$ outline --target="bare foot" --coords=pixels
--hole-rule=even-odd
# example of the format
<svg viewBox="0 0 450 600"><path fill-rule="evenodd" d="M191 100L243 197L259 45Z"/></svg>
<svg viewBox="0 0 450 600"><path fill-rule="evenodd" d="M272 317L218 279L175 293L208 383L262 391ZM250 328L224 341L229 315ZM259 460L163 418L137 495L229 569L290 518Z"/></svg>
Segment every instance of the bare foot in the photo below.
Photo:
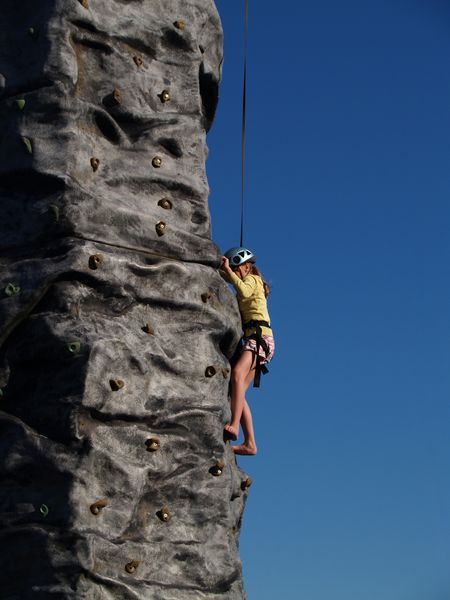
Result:
<svg viewBox="0 0 450 600"><path fill-rule="evenodd" d="M251 444L245 444L241 445L231 446L235 454L242 455L256 455L257 453L257 448L255 445Z"/></svg>
<svg viewBox="0 0 450 600"><path fill-rule="evenodd" d="M224 428L224 432L226 437L231 440L236 441L238 436L239 431L238 427L235 427L230 424L226 424Z"/></svg>

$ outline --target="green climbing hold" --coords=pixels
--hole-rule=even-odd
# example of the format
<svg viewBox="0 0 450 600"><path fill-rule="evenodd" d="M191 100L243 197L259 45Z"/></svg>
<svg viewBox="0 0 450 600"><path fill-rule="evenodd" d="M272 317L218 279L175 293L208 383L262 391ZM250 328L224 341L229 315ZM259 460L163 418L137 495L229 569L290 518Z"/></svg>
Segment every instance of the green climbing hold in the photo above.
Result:
<svg viewBox="0 0 450 600"><path fill-rule="evenodd" d="M23 136L21 138L23 143L25 146L29 154L31 154L33 153L33 149L31 140L27 137Z"/></svg>
<svg viewBox="0 0 450 600"><path fill-rule="evenodd" d="M77 341L72 341L74 342L69 342L67 345L68 351L75 355L80 353L81 347L81 343Z"/></svg>
<svg viewBox="0 0 450 600"><path fill-rule="evenodd" d="M33 39L37 39L38 35L38 30L33 27L29 27L28 32L29 36L33 38Z"/></svg>
<svg viewBox="0 0 450 600"><path fill-rule="evenodd" d="M17 109L20 111L22 111L24 108L26 103L25 99L21 98L22 99L18 99L15 101Z"/></svg>
<svg viewBox="0 0 450 600"><path fill-rule="evenodd" d="M49 513L49 507L45 504L41 504L40 508L39 506L39 511L42 515L43 517L47 517Z"/></svg>
<svg viewBox="0 0 450 600"><path fill-rule="evenodd" d="M56 205L53 204L49 207L53 214L56 222L58 222L59 221L60 211L59 207Z"/></svg>
<svg viewBox="0 0 450 600"><path fill-rule="evenodd" d="M10 297L15 296L19 294L21 290L20 286L16 285L12 283L9 283L4 289L6 296Z"/></svg>

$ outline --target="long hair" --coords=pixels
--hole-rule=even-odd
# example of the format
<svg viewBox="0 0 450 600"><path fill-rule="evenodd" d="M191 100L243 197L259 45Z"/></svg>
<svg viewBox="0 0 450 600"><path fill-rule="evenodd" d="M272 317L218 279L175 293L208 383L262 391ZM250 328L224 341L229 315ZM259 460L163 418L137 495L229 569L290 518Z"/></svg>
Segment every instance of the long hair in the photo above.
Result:
<svg viewBox="0 0 450 600"><path fill-rule="evenodd" d="M269 295L270 291L270 287L263 277L260 271L256 265L252 264L251 265L251 269L250 273L258 276L262 279L265 297L267 298Z"/></svg>

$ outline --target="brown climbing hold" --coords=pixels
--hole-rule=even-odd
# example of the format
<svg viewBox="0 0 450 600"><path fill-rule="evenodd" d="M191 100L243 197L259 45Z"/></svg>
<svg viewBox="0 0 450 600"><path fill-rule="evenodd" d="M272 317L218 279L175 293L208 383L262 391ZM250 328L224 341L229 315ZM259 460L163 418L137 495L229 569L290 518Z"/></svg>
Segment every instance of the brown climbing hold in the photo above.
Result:
<svg viewBox="0 0 450 600"><path fill-rule="evenodd" d="M160 440L157 438L149 438L146 442L147 451L152 452L156 451L160 449Z"/></svg>
<svg viewBox="0 0 450 600"><path fill-rule="evenodd" d="M176 28L182 31L185 29L186 25L186 23L182 20L178 20L174 22L175 29Z"/></svg>
<svg viewBox="0 0 450 600"><path fill-rule="evenodd" d="M161 221L156 224L155 228L158 235L159 236L165 235L164 234L166 229L166 225L165 223Z"/></svg>
<svg viewBox="0 0 450 600"><path fill-rule="evenodd" d="M142 331L148 334L149 335L154 335L155 333L154 328L149 324L151 323L147 323L142 327Z"/></svg>
<svg viewBox="0 0 450 600"><path fill-rule="evenodd" d="M112 97L116 104L121 104L122 100L122 98L120 90L117 88L115 88L112 94Z"/></svg>
<svg viewBox="0 0 450 600"><path fill-rule="evenodd" d="M221 461L218 461L212 468L211 466L210 472L213 476L217 477L222 475L224 467L225 467L225 463Z"/></svg>
<svg viewBox="0 0 450 600"><path fill-rule="evenodd" d="M166 210L171 210L173 206L171 200L168 198L162 198L162 199L158 201L158 205L161 207Z"/></svg>
<svg viewBox="0 0 450 600"><path fill-rule="evenodd" d="M140 57L136 55L134 55L133 58L134 61L137 66L139 67L143 65L143 59Z"/></svg>
<svg viewBox="0 0 450 600"><path fill-rule="evenodd" d="M215 367L211 365L212 366L208 366L205 371L205 376L209 378L214 376L216 373L216 369Z"/></svg>
<svg viewBox="0 0 450 600"><path fill-rule="evenodd" d="M222 372L223 376L225 379L228 378L230 371L230 369L226 368L222 368Z"/></svg>
<svg viewBox="0 0 450 600"><path fill-rule="evenodd" d="M125 384L123 380L119 379L112 379L109 381L112 392L113 391L118 391L123 388Z"/></svg>
<svg viewBox="0 0 450 600"><path fill-rule="evenodd" d="M152 160L152 166L155 168L160 168L162 164L162 160L161 157L157 156L155 156Z"/></svg>
<svg viewBox="0 0 450 600"><path fill-rule="evenodd" d="M89 258L89 268L93 270L95 270L99 268L103 262L103 256L100 254L94 254L96 255L91 255Z"/></svg>
<svg viewBox="0 0 450 600"><path fill-rule="evenodd" d="M168 198L162 198L162 199L158 201L158 205L163 208L163 209L168 210L172 209L172 205L173 207L171 200Z"/></svg>
<svg viewBox="0 0 450 600"><path fill-rule="evenodd" d="M86 9L90 8L89 7L89 0L79 0L80 4Z"/></svg>
<svg viewBox="0 0 450 600"><path fill-rule="evenodd" d="M201 298L204 303L207 303L210 298L212 297L212 293L208 291L201 294Z"/></svg>
<svg viewBox="0 0 450 600"><path fill-rule="evenodd" d="M133 560L131 561L125 565L125 569L127 573L132 574L136 571L140 563L141 562L137 560Z"/></svg>
<svg viewBox="0 0 450 600"><path fill-rule="evenodd" d="M90 506L90 510L92 514L96 516L100 513L102 509L106 507L108 503L106 499L102 499L97 501Z"/></svg>
<svg viewBox="0 0 450 600"><path fill-rule="evenodd" d="M165 522L169 522L172 517L170 511L167 506L163 506L157 513L157 515L160 519L161 521Z"/></svg>
<svg viewBox="0 0 450 600"><path fill-rule="evenodd" d="M250 487L252 485L253 481L251 477L248 477L246 480L242 481L241 485L241 489L244 491L247 491Z"/></svg>
<svg viewBox="0 0 450 600"><path fill-rule="evenodd" d="M100 164L100 160L96 157L91 157L90 162L92 169L95 173L98 169Z"/></svg>
<svg viewBox="0 0 450 600"><path fill-rule="evenodd" d="M160 93L161 102L166 103L164 102L168 102L171 100L170 91L166 89L165 89Z"/></svg>

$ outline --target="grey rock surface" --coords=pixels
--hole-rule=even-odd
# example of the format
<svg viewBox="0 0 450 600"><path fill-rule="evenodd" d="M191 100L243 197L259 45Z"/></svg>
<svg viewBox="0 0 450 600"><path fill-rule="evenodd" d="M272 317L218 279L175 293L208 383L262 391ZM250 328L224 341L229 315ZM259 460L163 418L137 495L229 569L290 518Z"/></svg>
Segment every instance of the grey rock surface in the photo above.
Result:
<svg viewBox="0 0 450 600"><path fill-rule="evenodd" d="M0 221L1 225L0 322L0 524L2 600L53 598L185 600L244 599L237 543L245 500L247 475L237 467L231 448L223 442L223 425L228 419L229 362L241 334L239 313L232 293L216 272L220 253L210 237L205 137L217 105L222 55L221 23L212 0L42 0L2 0L0 8Z"/></svg>

